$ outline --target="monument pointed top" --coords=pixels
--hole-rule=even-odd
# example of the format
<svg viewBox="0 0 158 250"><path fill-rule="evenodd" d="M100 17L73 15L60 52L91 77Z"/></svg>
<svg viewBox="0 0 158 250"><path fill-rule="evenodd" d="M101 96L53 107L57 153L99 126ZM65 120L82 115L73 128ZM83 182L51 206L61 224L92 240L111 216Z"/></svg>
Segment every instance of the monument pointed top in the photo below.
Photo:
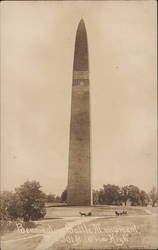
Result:
<svg viewBox="0 0 158 250"><path fill-rule="evenodd" d="M85 23L82 17L78 25L78 30L85 30Z"/></svg>
<svg viewBox="0 0 158 250"><path fill-rule="evenodd" d="M79 24L82 24L80 23L85 24L83 18L81 18Z"/></svg>
<svg viewBox="0 0 158 250"><path fill-rule="evenodd" d="M88 65L88 51L87 34L85 24L83 19L81 17L81 19L78 25L76 36L75 46L74 61L74 65L73 67L74 71L88 71L89 66Z"/></svg>

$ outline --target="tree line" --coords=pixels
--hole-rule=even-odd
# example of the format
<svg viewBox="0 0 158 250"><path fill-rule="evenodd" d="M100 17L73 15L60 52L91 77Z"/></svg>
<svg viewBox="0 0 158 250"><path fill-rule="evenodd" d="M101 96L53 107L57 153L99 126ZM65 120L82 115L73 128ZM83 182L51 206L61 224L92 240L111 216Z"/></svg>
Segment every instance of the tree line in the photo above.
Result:
<svg viewBox="0 0 158 250"><path fill-rule="evenodd" d="M156 189L156 187L153 187L149 193L145 192L144 190L140 190L137 186L133 185L128 185L121 187L120 187L116 185L109 184L105 184L101 189L97 190L93 190L93 204L96 205L123 205L127 206L127 203L132 206L146 206L150 204L154 207L156 203L158 200L158 193ZM66 189L62 192L61 197L61 201L66 203L67 199L67 189Z"/></svg>
<svg viewBox="0 0 158 250"><path fill-rule="evenodd" d="M155 187L153 187L151 191L148 193L143 190L140 190L137 186L133 185L128 185L121 187L120 187L116 185L107 184L102 186L104 187L99 190L93 190L93 204L97 204L114 205L127 205L127 203L131 205L132 206L146 206L150 203L152 206L156 206L155 205L158 200L158 193Z"/></svg>
<svg viewBox="0 0 158 250"><path fill-rule="evenodd" d="M39 182L35 181L26 181L24 184L17 188L16 187L14 192L4 191L0 193L0 220L13 220L20 219L26 222L32 220L36 220L44 218L46 214L46 203L67 203L67 188L62 192L60 196L57 196L53 194L46 194L41 190L41 186ZM157 201L158 203L158 193L155 186L148 194L144 190L140 190L137 186L131 185L120 187L116 185L106 184L108 185L103 185L102 189L97 190L93 190L93 205L126 205L129 201L131 206L146 206L151 203L154 207Z"/></svg>

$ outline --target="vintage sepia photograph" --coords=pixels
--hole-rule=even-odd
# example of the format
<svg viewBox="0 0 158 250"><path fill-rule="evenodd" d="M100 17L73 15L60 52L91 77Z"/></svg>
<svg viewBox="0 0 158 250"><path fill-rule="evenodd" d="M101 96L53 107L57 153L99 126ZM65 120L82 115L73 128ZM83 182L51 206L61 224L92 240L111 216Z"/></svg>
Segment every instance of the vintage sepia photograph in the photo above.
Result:
<svg viewBox="0 0 158 250"><path fill-rule="evenodd" d="M29 1L1 1L1 124L1 168L0 209L1 243L0 250L82 250L139 249L154 250L158 249L158 205L157 172L157 34L157 4L155 0L96 0L48 1L33 0Z"/></svg>

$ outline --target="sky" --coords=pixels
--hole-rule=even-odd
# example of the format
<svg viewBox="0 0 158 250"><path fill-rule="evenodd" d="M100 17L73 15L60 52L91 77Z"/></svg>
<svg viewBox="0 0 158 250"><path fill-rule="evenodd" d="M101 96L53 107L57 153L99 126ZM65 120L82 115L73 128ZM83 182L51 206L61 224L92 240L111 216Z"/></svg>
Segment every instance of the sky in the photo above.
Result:
<svg viewBox="0 0 158 250"><path fill-rule="evenodd" d="M92 188L99 189L104 184L128 185L133 184L144 190L149 191L157 182L157 167L156 163L157 153L156 139L157 135L156 112L156 1L109 1L93 2L45 1L2 1L1 6L1 106L2 135L1 146L1 190L13 190L27 180L35 180L39 181L44 192L49 193L60 194L67 185L71 97L73 58L76 32L79 21L83 18L86 26L88 38L90 73L91 129L91 152Z"/></svg>

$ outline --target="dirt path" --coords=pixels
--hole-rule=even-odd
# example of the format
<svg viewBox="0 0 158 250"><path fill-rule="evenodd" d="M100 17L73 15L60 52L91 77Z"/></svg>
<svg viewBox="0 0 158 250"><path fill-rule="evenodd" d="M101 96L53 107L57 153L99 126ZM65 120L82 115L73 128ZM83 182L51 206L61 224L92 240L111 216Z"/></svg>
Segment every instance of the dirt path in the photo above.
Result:
<svg viewBox="0 0 158 250"><path fill-rule="evenodd" d="M69 222L66 226L66 227L59 229L53 232L48 233L44 235L42 240L35 250L41 250L46 249L50 247L56 242L66 235L67 231L78 225L92 220L94 220L98 217L89 217L87 218L83 217L76 220L77 221Z"/></svg>

